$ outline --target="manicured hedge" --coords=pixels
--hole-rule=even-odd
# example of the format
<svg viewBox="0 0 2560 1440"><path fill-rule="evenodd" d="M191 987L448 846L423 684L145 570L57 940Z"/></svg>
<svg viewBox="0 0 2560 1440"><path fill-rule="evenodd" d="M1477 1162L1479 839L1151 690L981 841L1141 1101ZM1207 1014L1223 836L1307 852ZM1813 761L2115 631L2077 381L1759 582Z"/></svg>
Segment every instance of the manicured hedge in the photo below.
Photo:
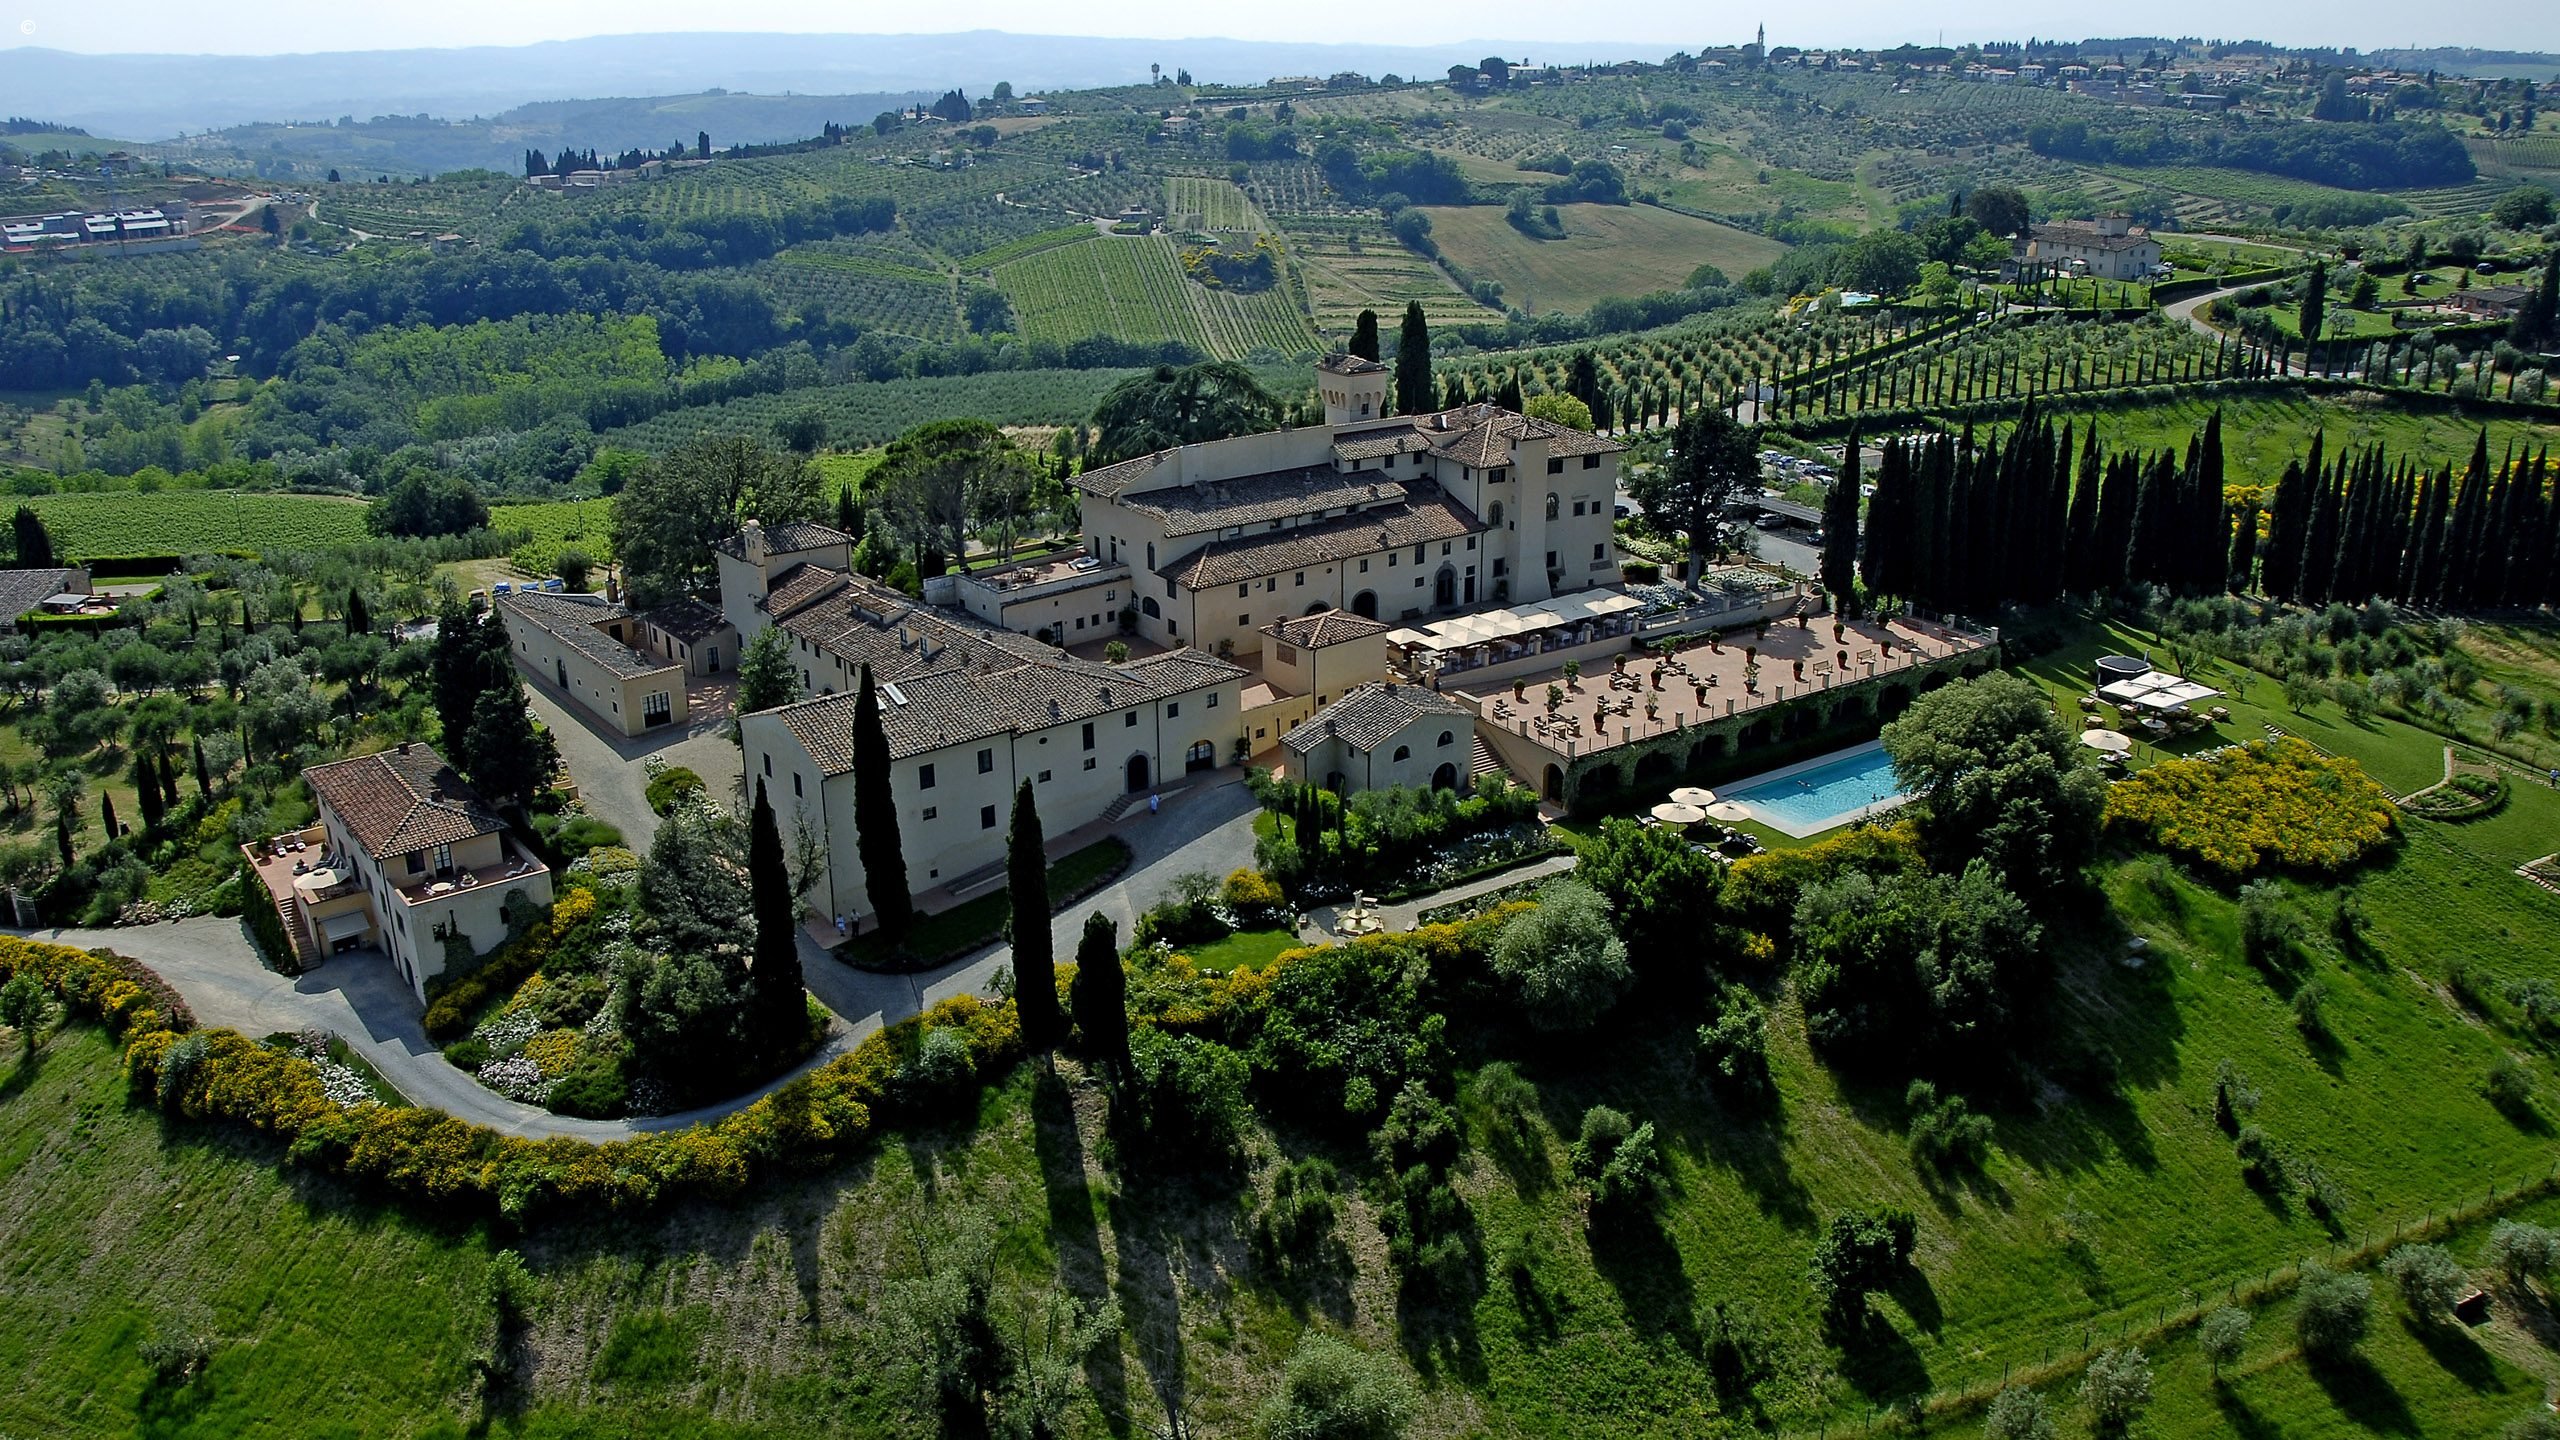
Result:
<svg viewBox="0 0 2560 1440"><path fill-rule="evenodd" d="M433 1109L371 1105L343 1110L327 1098L312 1061L226 1029L194 1031L192 1014L150 971L112 954L0 936L0 984L21 971L34 974L75 1011L98 1017L124 1045L124 1063L133 1096L176 1116L242 1123L284 1141L290 1161L450 1210L457 1206L523 1220L553 1213L634 1210L677 1199L732 1197L765 1176L824 1169L869 1143L879 1126L948 1109L953 1096L921 1093L904 1075L929 1032L954 1029L967 1040L973 1084L1002 1077L1022 1052L1014 1005L960 995L866 1038L850 1051L716 1122L609 1142L510 1136ZM1158 1000L1133 1007L1133 1023L1173 1030L1206 1030L1238 1043L1258 1027L1276 977L1331 947L1305 947L1284 952L1263 968L1211 978L1193 972L1154 986ZM1350 945L1370 969L1427 971L1437 983L1459 987L1483 979L1494 935L1525 906L1515 903L1463 922L1361 938ZM1072 967L1059 968L1061 990L1072 980Z"/></svg>
<svg viewBox="0 0 2560 1440"><path fill-rule="evenodd" d="M468 1031L483 1007L495 996L511 993L548 960L560 935L592 919L598 905L591 891L580 888L559 895L549 914L500 949L489 961L440 991L426 1009L422 1026L430 1038L444 1044Z"/></svg>

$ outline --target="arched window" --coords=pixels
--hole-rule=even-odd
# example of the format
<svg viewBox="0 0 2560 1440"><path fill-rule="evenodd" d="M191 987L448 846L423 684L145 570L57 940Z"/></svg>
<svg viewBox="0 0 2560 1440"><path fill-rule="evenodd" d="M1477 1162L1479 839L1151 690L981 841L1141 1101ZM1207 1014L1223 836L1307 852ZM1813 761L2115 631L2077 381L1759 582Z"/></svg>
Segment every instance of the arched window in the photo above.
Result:
<svg viewBox="0 0 2560 1440"><path fill-rule="evenodd" d="M1148 618L1160 618L1161 611L1157 601L1152 597L1143 597L1141 603L1141 610Z"/></svg>
<svg viewBox="0 0 2560 1440"><path fill-rule="evenodd" d="M1444 730L1439 736L1437 743L1439 747L1445 748L1454 744L1454 735L1452 731Z"/></svg>
<svg viewBox="0 0 2560 1440"><path fill-rule="evenodd" d="M1502 502L1496 501L1490 506L1489 515L1490 528L1499 529L1503 526L1505 514L1505 508Z"/></svg>
<svg viewBox="0 0 2560 1440"><path fill-rule="evenodd" d="M1399 745L1396 749L1392 757L1395 762L1403 762L1409 760L1411 756L1411 750L1409 746Z"/></svg>
<svg viewBox="0 0 2560 1440"><path fill-rule="evenodd" d="M1560 513L1560 503L1558 495L1551 491L1546 498L1545 518L1552 521L1558 518Z"/></svg>

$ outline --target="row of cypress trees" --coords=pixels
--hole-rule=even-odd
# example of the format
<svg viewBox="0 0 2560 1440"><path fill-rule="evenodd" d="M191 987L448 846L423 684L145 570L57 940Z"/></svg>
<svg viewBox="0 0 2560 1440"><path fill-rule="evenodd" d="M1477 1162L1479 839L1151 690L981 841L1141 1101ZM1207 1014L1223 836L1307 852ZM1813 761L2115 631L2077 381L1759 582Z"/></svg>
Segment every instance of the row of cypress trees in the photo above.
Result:
<svg viewBox="0 0 2560 1440"><path fill-rule="evenodd" d="M1977 442L1972 431L1887 443L1863 527L1842 523L1850 501L1836 498L1827 520L1825 586L1840 594L1848 575L1847 554L1859 551L1857 574L1870 594L1899 596L1931 609L1980 612L2006 602L2047 604L2067 593L2104 593L2135 583L2158 583L2185 594L2220 589L2226 561L2222 444L2218 411L2180 457L2172 451L2106 453L2094 421L2084 436L2037 415L2030 403L2010 436ZM1854 463L1834 488L1854 496L1858 482Z"/></svg>
<svg viewBox="0 0 2560 1440"><path fill-rule="evenodd" d="M2258 589L2272 598L2310 604L2378 596L2395 601L2453 609L2528 607L2560 601L2560 501L2544 493L2554 473L2546 450L2520 458L2512 450L2493 466L2484 429L2459 475L2450 467L2431 472L2387 456L2381 444L2327 458L2324 437L2315 434L2305 458L2287 464L2270 500L2264 544L2257 546ZM2247 586L2250 556L2243 542L2255 539L2257 515L2253 506L2238 517L2229 572L2234 587Z"/></svg>

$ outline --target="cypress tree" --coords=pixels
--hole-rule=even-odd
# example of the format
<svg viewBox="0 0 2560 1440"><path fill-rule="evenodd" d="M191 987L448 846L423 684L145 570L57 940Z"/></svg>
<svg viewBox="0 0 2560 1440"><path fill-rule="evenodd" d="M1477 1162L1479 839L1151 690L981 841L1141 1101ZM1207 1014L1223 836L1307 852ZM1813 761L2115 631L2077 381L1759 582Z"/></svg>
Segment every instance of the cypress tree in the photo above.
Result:
<svg viewBox="0 0 2560 1440"><path fill-rule="evenodd" d="M1421 414L1435 408L1431 360L1431 346L1427 321L1418 300L1409 302L1400 326L1399 347L1394 369L1396 413L1408 415Z"/></svg>
<svg viewBox="0 0 2560 1440"><path fill-rule="evenodd" d="M369 634L371 630L371 616L360 589L350 587L344 611L344 630L349 635Z"/></svg>
<svg viewBox="0 0 2560 1440"><path fill-rule="evenodd" d="M2289 461L2275 488L2261 572L2261 592L2273 599L2289 601L2299 598L2302 551L2306 541L2311 504L2310 483L2301 460Z"/></svg>
<svg viewBox="0 0 2560 1440"><path fill-rule="evenodd" d="M2337 471L2330 471L2318 485L2303 554L2300 598L2307 604L2324 604L2331 598L2343 504L2343 488Z"/></svg>
<svg viewBox="0 0 2560 1440"><path fill-rule="evenodd" d="M1378 318L1374 310L1364 308L1357 315L1353 334L1346 347L1349 354L1373 361L1381 360L1382 352Z"/></svg>
<svg viewBox="0 0 2560 1440"><path fill-rule="evenodd" d="M1854 422L1848 438L1842 467L1827 496L1823 514L1824 544L1821 559L1822 584L1832 595L1836 606L1844 615L1856 614L1856 581L1859 538L1861 455L1862 443Z"/></svg>
<svg viewBox="0 0 2560 1440"><path fill-rule="evenodd" d="M2124 589L2134 577L2131 568L2134 534L2139 511L2140 473L2139 456L2122 453L2109 462L2100 500L2097 565L2093 578L2097 589L2110 593Z"/></svg>
<svg viewBox="0 0 2560 1440"><path fill-rule="evenodd" d="M164 817L156 774L156 763L149 752L137 756L132 767L132 778L135 784L137 800L141 810L143 829L146 834L161 829Z"/></svg>
<svg viewBox="0 0 2560 1440"><path fill-rule="evenodd" d="M2087 435L2076 475L2066 471L2062 480L2069 490L2064 542L2063 589L2077 593L2093 593L2099 588L2096 582L2099 509L2101 472L2095 424Z"/></svg>
<svg viewBox="0 0 2560 1440"><path fill-rule="evenodd" d="M479 616L450 600L439 612L437 637L429 658L429 677L432 703L438 718L445 759L467 775L471 768L465 746L481 682Z"/></svg>
<svg viewBox="0 0 2560 1440"><path fill-rule="evenodd" d="M881 929L893 938L903 934L914 916L891 779L891 753L880 712L873 673L866 663L860 674L854 723L854 798L858 846L865 873L865 887Z"/></svg>
<svg viewBox="0 0 2560 1440"><path fill-rule="evenodd" d="M1497 388L1493 402L1498 408L1515 413L1521 412L1524 402L1521 387L1516 371L1506 370L1501 385Z"/></svg>
<svg viewBox="0 0 2560 1440"><path fill-rule="evenodd" d="M59 855L62 867L67 870L77 864L72 835L72 815L68 808L58 811L55 829Z"/></svg>
<svg viewBox="0 0 2560 1440"><path fill-rule="evenodd" d="M48 530L38 513L29 504L21 503L13 517L13 535L17 568L28 569L50 568L56 565L55 550Z"/></svg>
<svg viewBox="0 0 2560 1440"><path fill-rule="evenodd" d="M211 790L211 782L209 768L200 736L190 736L194 773L200 796L209 799Z"/></svg>
<svg viewBox="0 0 2560 1440"><path fill-rule="evenodd" d="M2227 589L2233 593L2249 593L2256 551L2259 508L2254 499L2244 503L2239 510L2231 532L2225 567Z"/></svg>
<svg viewBox="0 0 2560 1440"><path fill-rule="evenodd" d="M2406 598L2416 603L2433 604L2440 599L2444 585L2445 550L2449 537L2453 477L2448 469L2431 477L2427 485L2413 563L2413 579L2405 591Z"/></svg>
<svg viewBox="0 0 2560 1440"><path fill-rule="evenodd" d="M1861 546L1860 573L1870 596L1906 594L1898 572L1902 549L1909 541L1909 473L1907 448L1900 439L1892 439L1884 446L1874 498L1868 503L1866 533Z"/></svg>
<svg viewBox="0 0 2560 1440"><path fill-rule="evenodd" d="M111 794L101 790L101 817L102 827L106 839L112 841L118 837L121 830Z"/></svg>
<svg viewBox="0 0 2560 1440"><path fill-rule="evenodd" d="M755 930L748 988L748 1009L755 1042L776 1059L791 1054L807 1033L807 1016L796 924L798 905L793 892L775 813L768 799L764 780L759 776L750 819L748 870Z"/></svg>
<svg viewBox="0 0 2560 1440"><path fill-rule="evenodd" d="M1077 972L1071 984L1070 997L1075 1019L1088 1055L1098 1064L1114 1074L1125 1073L1129 1057L1128 1023L1125 1005L1125 978L1116 940L1116 925L1097 911L1086 919L1077 951Z"/></svg>
<svg viewBox="0 0 2560 1440"><path fill-rule="evenodd" d="M1044 841L1030 780L1020 783L1014 803L1007 855L1017 1016L1026 1049L1035 1054L1054 1048L1062 1027L1057 1000Z"/></svg>

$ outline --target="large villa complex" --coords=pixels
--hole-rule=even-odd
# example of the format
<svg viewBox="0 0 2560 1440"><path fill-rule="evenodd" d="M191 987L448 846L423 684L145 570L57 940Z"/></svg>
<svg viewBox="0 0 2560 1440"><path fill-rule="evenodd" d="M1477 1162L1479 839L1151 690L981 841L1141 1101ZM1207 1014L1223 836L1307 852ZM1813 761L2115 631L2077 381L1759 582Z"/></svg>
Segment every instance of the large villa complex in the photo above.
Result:
<svg viewBox="0 0 2560 1440"><path fill-rule="evenodd" d="M1374 361L1337 354L1319 363L1326 423L1174 447L1079 475L1081 545L1037 560L989 565L927 581L920 600L855 573L852 538L820 523L748 524L717 547L720 603L669 616L543 594L506 601L522 663L626 735L658 724L709 646L729 653L779 627L805 699L739 719L748 781L762 781L787 828L827 853L803 898L811 913L857 926L870 908L853 815L854 725L863 670L875 677L910 888L931 904L987 885L1003 861L1011 795L1028 781L1051 835L1106 820L1200 772L1252 759L1344 791L1399 785L1458 788L1503 771L1557 805L1679 765L1905 703L1932 671L1969 668L1988 641L1931 625L1832 627L1813 588L1762 566L1718 568L1687 590L1624 588L1613 533L1621 446L1608 438L1482 403L1414 416L1386 416L1387 371ZM1748 626L1752 639L1728 648L1715 637Z"/></svg>

